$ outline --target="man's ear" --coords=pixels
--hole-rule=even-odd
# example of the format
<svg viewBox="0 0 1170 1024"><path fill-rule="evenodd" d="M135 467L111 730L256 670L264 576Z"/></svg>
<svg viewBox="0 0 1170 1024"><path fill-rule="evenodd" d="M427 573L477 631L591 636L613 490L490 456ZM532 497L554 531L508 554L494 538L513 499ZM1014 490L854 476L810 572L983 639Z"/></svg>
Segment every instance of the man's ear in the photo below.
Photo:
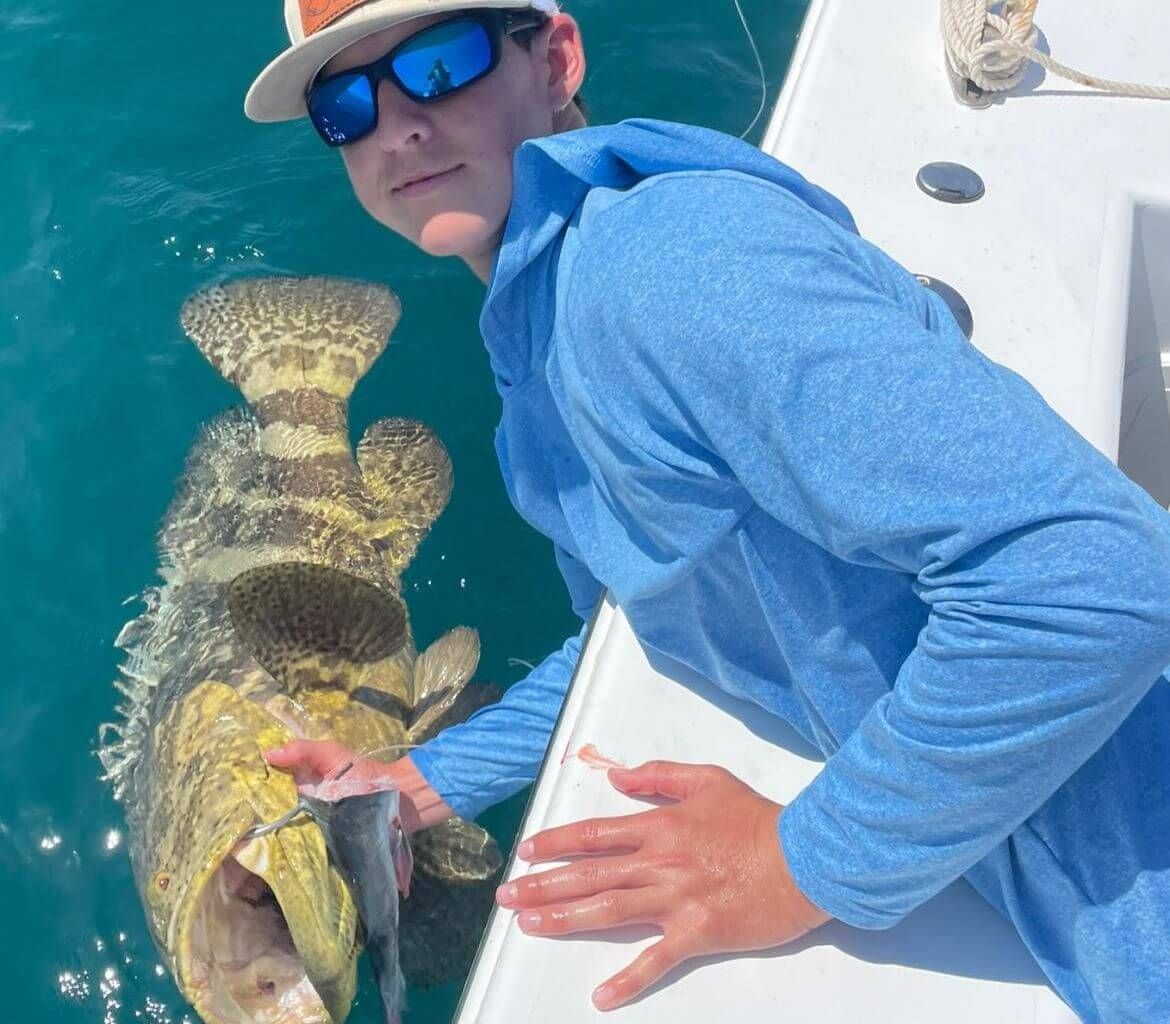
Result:
<svg viewBox="0 0 1170 1024"><path fill-rule="evenodd" d="M549 67L549 80L550 100L555 108L560 109L567 105L581 88L586 72L586 62L580 30L576 21L569 15L562 12L551 16L541 32L541 41L544 47L544 55Z"/></svg>

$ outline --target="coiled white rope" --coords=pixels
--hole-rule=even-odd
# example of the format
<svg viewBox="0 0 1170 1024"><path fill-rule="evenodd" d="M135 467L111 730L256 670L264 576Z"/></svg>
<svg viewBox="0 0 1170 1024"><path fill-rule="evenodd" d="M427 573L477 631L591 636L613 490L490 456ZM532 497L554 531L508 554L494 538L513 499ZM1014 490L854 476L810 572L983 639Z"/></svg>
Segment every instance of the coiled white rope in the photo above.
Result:
<svg viewBox="0 0 1170 1024"><path fill-rule="evenodd" d="M942 0L941 26L949 65L958 78L969 80L984 92L993 93L1005 92L1017 86L1025 76L1029 62L1035 62L1053 74L1098 90L1118 95L1170 100L1170 88L1109 80L1086 74L1058 62L1036 49L1037 31L1033 22L1039 0L1006 0L1002 4L987 0Z"/></svg>

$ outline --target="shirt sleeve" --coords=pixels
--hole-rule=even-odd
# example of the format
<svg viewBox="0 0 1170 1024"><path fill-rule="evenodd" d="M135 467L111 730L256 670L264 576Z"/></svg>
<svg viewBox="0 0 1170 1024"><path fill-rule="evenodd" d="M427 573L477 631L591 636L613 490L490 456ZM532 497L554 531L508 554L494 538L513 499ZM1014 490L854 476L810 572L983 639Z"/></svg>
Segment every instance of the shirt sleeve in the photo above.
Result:
<svg viewBox="0 0 1170 1024"><path fill-rule="evenodd" d="M464 722L447 728L411 753L411 759L421 774L456 814L469 820L535 781L586 637L587 623L602 589L579 561L558 547L556 551L558 566L569 588L575 612L586 624L523 679L510 686L499 702L480 709Z"/></svg>
<svg viewBox="0 0 1170 1024"><path fill-rule="evenodd" d="M667 472L677 455L702 447L773 517L845 561L905 574L929 615L894 684L781 817L781 840L796 883L812 901L847 924L887 928L975 864L1033 813L1113 733L1170 662L1170 516L1059 417L1023 378L985 358L963 337L944 306L877 250L847 237L776 189L708 177L703 186L668 178L598 214L575 271L572 295L582 317L580 343L597 351L588 368L606 415Z"/></svg>

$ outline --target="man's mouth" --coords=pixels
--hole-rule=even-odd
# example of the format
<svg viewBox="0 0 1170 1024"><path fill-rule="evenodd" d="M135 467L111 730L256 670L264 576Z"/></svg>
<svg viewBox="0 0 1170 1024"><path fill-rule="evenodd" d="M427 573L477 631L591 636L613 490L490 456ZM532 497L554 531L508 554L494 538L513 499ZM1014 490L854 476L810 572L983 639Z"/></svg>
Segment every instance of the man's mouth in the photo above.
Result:
<svg viewBox="0 0 1170 1024"><path fill-rule="evenodd" d="M404 185L391 189L392 193L397 196L408 196L417 195L427 192L443 183L461 169L465 165L461 164L450 169L427 176L415 179Z"/></svg>

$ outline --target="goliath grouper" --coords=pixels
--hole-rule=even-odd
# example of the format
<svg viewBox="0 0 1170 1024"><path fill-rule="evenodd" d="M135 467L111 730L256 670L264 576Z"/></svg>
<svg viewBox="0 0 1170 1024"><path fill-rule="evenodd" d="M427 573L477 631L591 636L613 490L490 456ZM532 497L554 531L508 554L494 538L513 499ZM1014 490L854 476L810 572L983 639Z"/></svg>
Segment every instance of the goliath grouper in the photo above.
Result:
<svg viewBox="0 0 1170 1024"><path fill-rule="evenodd" d="M401 313L397 298L383 287L334 279L249 279L201 291L183 305L182 326L213 365L242 391L251 409L230 411L209 425L195 446L159 535L162 585L144 592L145 613L126 624L116 643L128 653L121 680L123 722L104 728L100 756L126 812L131 859L150 928L181 991L208 1024L341 1024L351 1007L363 934L358 917L359 899L331 854L320 816L291 816L286 827L254 833L298 806L293 778L267 765L261 752L297 737L331 740L390 759L499 695L492 686L466 685L479 660L476 632L457 627L417 654L399 579L451 493L451 462L436 436L420 422L388 418L369 427L353 455L348 441L347 402L357 381L380 354ZM400 936L387 935L394 923L378 922L381 960L400 955L407 981L431 985L465 971L487 915L501 854L488 835L474 825L456 819L415 835L412 891L401 907ZM381 964L392 988L398 975L398 964Z"/></svg>

